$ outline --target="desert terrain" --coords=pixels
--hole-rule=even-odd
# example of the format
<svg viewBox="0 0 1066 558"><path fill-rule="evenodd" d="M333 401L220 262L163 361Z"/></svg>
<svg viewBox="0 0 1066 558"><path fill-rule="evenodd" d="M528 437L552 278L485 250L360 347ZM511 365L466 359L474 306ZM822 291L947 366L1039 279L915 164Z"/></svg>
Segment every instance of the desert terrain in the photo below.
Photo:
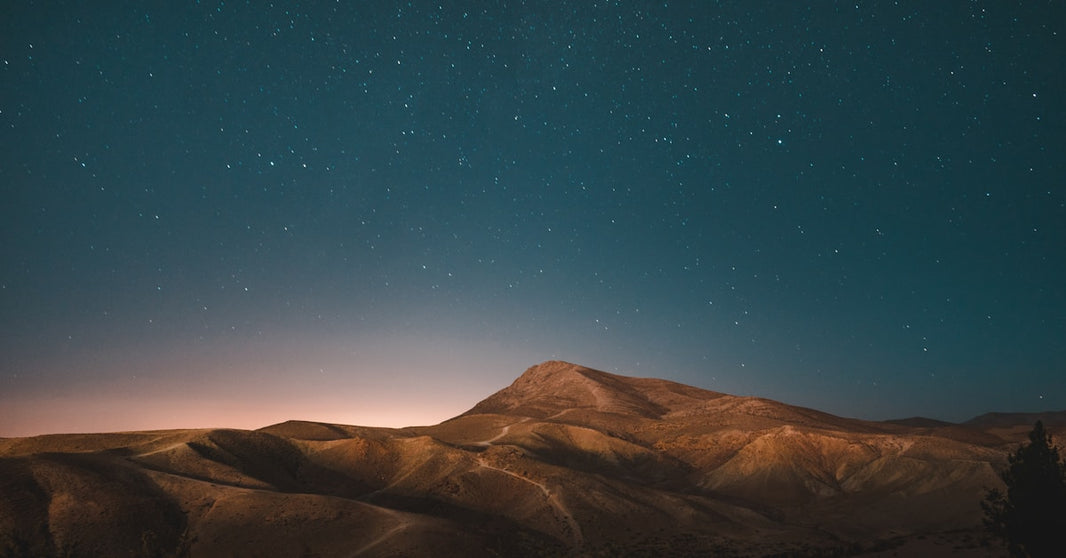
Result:
<svg viewBox="0 0 1066 558"><path fill-rule="evenodd" d="M883 422L854 420L761 398L732 396L663 380L620 376L553 360L533 367L462 415L433 426L392 429L291 421L253 431L216 429L56 435L0 439L0 556L148 556L152 557L341 556L1003 556L1005 551L982 534L980 501L988 488L1001 485L995 473L1040 418L1059 442L1066 431L1066 412L1032 415L988 414L958 425L920 418Z"/></svg>

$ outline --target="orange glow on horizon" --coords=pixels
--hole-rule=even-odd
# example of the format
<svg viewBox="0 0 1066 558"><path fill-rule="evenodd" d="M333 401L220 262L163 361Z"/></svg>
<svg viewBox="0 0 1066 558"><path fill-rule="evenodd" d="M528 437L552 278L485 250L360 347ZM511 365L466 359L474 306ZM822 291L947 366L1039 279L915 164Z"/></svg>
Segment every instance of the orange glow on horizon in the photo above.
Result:
<svg viewBox="0 0 1066 558"><path fill-rule="evenodd" d="M270 347L238 347L215 354L147 354L135 350L82 367L76 378L25 387L21 395L0 393L0 438L62 433L88 433L170 429L215 428L257 429L291 419L363 426L394 427L433 425L461 414L517 377L534 357L506 354L493 346L467 345L453 339L431 340L381 335L364 339L372 348L359 350L357 355L343 340L325 338L280 340ZM467 352L457 351L462 346L481 357L478 366L472 366ZM74 363L53 364L60 370L75 369Z"/></svg>
<svg viewBox="0 0 1066 558"><path fill-rule="evenodd" d="M136 399L102 397L88 398L59 397L48 399L4 402L0 411L0 437L25 437L48 434L85 433L206 428L232 428L252 430L290 420L299 420L363 426L393 427L433 425L464 412L472 406L458 401L427 400L398 402L391 406L363 401L314 400L306 399L299 402L264 401L260 403L245 401L197 398L181 399L148 397Z"/></svg>

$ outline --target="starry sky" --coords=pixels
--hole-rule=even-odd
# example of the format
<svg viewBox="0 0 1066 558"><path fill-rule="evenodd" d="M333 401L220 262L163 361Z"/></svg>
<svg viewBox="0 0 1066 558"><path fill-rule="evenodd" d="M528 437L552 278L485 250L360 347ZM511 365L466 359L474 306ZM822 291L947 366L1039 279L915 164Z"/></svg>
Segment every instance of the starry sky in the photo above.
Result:
<svg viewBox="0 0 1066 558"><path fill-rule="evenodd" d="M462 412L536 363L555 358L628 375L661 377L732 394L763 396L847 416L881 420L917 415L957 421L988 411L1066 410L1066 4L1059 2L696 2L564 1L559 2L6 2L0 18L0 435L209 426L253 428L294 418L366 425L432 424Z"/></svg>

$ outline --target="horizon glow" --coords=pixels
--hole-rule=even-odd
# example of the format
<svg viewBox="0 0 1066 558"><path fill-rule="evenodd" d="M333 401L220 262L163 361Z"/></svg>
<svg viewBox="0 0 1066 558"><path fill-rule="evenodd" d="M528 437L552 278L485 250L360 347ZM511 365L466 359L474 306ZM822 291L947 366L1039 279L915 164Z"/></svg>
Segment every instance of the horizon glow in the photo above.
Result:
<svg viewBox="0 0 1066 558"><path fill-rule="evenodd" d="M444 420L508 384L530 366L554 357L614 373L662 378L736 395L755 395L845 416L879 420L916 415L959 422L988 411L1066 410L1066 104L1066 75L1055 62L1066 32L1066 4L1005 6L995 11L934 5L825 6L560 4L549 11L521 3L464 10L416 1L402 10L376 3L292 8L202 4L98 7L60 4L12 6L0 21L0 193L0 436L93 429L180 428L193 424L255 427L290 419L400 423Z"/></svg>

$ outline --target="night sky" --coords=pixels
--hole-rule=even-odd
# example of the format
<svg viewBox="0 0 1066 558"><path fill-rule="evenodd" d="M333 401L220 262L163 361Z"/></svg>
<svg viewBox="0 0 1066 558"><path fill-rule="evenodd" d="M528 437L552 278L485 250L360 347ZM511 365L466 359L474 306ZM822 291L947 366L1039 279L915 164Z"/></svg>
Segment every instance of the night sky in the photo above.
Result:
<svg viewBox="0 0 1066 558"><path fill-rule="evenodd" d="M727 393L760 396L874 420L921 415L959 421L984 412L1066 409L1066 4L1059 2L722 2L579 2L157 3L4 2L0 23L0 435L209 426L253 428L292 418L369 425L432 424L460 413L542 360L562 359L621 374L661 377Z"/></svg>

